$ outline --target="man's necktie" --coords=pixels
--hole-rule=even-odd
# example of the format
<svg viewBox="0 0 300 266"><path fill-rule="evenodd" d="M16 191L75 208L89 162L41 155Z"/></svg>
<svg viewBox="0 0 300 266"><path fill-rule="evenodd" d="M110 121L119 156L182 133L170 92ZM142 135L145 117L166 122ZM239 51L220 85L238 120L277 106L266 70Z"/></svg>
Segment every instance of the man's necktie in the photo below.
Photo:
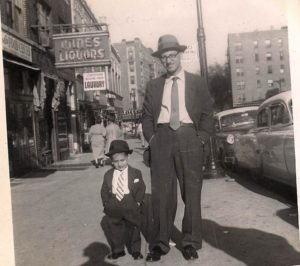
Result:
<svg viewBox="0 0 300 266"><path fill-rule="evenodd" d="M177 81L178 77L173 77L172 79L173 81L171 93L171 107L170 122L170 126L173 130L177 130L180 126L179 109L179 105L178 88Z"/></svg>
<svg viewBox="0 0 300 266"><path fill-rule="evenodd" d="M116 190L116 197L120 202L123 199L124 195L124 180L123 173L122 171L118 178Z"/></svg>

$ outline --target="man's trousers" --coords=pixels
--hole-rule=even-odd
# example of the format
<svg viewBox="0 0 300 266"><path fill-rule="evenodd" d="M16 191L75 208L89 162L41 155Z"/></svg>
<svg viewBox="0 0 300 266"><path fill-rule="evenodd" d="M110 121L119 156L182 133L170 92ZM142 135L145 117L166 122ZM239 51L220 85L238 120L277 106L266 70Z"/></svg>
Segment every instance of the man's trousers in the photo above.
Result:
<svg viewBox="0 0 300 266"><path fill-rule="evenodd" d="M185 204L184 215L182 222L182 230L183 238L181 243L182 247L190 245L196 249L200 249L202 245L201 218L201 199L202 177L203 151L203 146L200 139L196 134L196 130L192 124L182 124L179 129L175 131L170 128L168 124L159 124L156 132L150 144L151 154L151 176L152 198L154 226L153 227L152 238L149 249L151 251L153 247L158 245L166 254L169 250L169 242L175 218L177 206L177 178L179 183L182 198Z"/></svg>

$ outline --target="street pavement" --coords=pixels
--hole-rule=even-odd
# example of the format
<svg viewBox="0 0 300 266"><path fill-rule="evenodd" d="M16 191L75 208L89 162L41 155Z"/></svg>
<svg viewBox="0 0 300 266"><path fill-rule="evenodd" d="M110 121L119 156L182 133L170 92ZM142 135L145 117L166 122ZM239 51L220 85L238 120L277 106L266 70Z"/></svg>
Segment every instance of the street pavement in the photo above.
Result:
<svg viewBox="0 0 300 266"><path fill-rule="evenodd" d="M203 238L203 247L198 253L200 259L193 261L185 261L180 252L173 244L169 253L162 257L161 261L154 263L146 263L145 260L134 261L130 255L111 261L106 258L109 251L108 243L100 226L100 222L103 216L100 189L104 174L110 166L97 169L91 165L92 155L88 153L73 155L70 160L62 161L42 171L32 173L23 178L11 180L11 186L16 262L17 266L102 266L169 265L181 266L188 265L228 266L252 265L257 266L283 266L300 264L300 248L297 224L297 208L279 195L245 180L241 181L230 176L204 180L202 194ZM146 194L151 194L150 183L150 170L142 162L142 150L139 139L128 139L129 144L134 151L129 160L132 166L141 169L147 187ZM174 242L180 238L181 221L183 216L183 204L178 193L178 207L173 238ZM146 257L148 245L142 237L142 254Z"/></svg>

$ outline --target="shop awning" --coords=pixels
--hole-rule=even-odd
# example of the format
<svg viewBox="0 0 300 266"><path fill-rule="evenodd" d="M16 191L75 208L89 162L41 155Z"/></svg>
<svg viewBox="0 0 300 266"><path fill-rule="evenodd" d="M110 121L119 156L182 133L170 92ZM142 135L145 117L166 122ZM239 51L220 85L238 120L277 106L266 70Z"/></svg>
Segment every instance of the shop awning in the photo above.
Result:
<svg viewBox="0 0 300 266"><path fill-rule="evenodd" d="M25 67L26 68L36 71L40 71L40 68L37 68L21 62L14 60L8 59L4 57L3 56L3 60L10 63Z"/></svg>

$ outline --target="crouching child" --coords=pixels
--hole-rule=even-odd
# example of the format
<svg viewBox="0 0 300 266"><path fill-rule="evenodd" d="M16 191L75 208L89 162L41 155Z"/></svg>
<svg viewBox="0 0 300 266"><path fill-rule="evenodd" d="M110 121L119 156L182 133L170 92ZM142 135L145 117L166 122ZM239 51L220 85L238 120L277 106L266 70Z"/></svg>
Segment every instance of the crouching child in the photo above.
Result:
<svg viewBox="0 0 300 266"><path fill-rule="evenodd" d="M142 259L143 257L140 251L141 249L141 238L140 234L141 216L140 206L145 196L145 185L143 180L141 171L128 165L128 155L132 153L126 141L122 140L113 140L110 146L109 151L106 155L110 157L113 168L109 170L105 173L101 190L101 196L105 215L101 223L104 230L109 244L111 248L111 254L108 255L108 259L116 259L125 255L125 246L135 260Z"/></svg>

